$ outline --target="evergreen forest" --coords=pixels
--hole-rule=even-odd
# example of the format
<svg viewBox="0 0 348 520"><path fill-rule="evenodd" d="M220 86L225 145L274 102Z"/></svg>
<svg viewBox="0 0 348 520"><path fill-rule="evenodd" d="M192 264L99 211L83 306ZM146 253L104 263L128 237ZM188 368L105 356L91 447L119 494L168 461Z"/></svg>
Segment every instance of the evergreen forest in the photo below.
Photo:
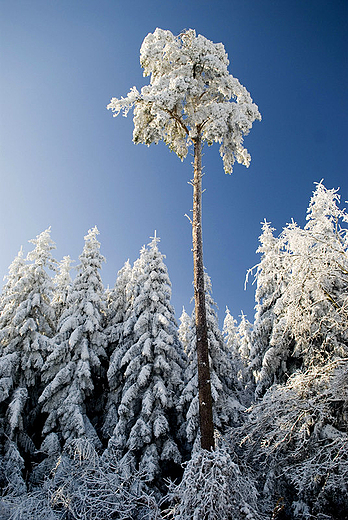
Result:
<svg viewBox="0 0 348 520"><path fill-rule="evenodd" d="M213 282L205 271L205 295L216 450L206 451L200 445L195 317L183 310L178 324L171 302L171 283L156 233L132 266L128 260L118 272L114 288L105 290L100 274L103 262L97 227L89 230L73 277L71 260L67 255L59 263L54 257L55 246L49 228L30 241L33 249L26 254L21 250L11 264L2 289L0 303L0 518L4 520L161 520L266 520L303 519L338 520L348 519L348 216L341 205L338 190L326 188L322 182L316 184L308 208L304 228L292 221L277 235L269 222L263 222L258 249L259 263L246 274L255 289L255 315L252 323L243 314L235 320L227 308L222 329L219 325L217 305L213 298Z"/></svg>

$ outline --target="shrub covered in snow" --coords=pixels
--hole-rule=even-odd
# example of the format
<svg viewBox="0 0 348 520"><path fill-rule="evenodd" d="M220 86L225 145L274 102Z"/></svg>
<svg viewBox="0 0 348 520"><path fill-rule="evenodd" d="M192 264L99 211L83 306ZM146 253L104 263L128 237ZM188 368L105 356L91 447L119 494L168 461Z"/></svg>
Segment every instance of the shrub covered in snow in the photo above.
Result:
<svg viewBox="0 0 348 520"><path fill-rule="evenodd" d="M182 481L178 485L171 483L167 499L172 503L167 512L166 518L177 520L257 520L262 517L257 511L257 491L251 480L242 474L238 466L225 449L220 449L210 452L200 449L195 452L191 460L185 464L185 469Z"/></svg>

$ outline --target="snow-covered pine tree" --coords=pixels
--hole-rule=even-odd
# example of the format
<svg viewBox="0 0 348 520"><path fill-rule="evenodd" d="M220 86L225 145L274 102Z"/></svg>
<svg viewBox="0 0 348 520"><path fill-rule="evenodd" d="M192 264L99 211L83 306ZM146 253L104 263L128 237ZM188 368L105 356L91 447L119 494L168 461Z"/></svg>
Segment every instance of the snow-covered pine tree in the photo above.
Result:
<svg viewBox="0 0 348 520"><path fill-rule="evenodd" d="M123 328L123 324L126 320L131 300L130 295L130 287L132 275L132 269L129 260L127 260L122 268L118 273L114 288L109 291L107 299L107 326L105 330L105 333L112 352L114 350L113 346L118 344L122 336Z"/></svg>
<svg viewBox="0 0 348 520"><path fill-rule="evenodd" d="M226 307L226 312L223 325L223 335L227 346L233 357L238 355L237 326L237 322L232 316L228 307Z"/></svg>
<svg viewBox="0 0 348 520"><path fill-rule="evenodd" d="M124 382L121 401L118 411L118 421L108 446L108 453L121 457L125 467L136 467L142 472L146 472L150 481L154 481L167 472L169 467L180 463L181 457L176 438L176 433L179 425L178 401L182 388L183 357L180 343L177 336L177 328L173 308L170 303L171 293L171 285L167 270L157 244L159 240L155 235L148 248L142 248L139 261L134 264L136 286L132 290L133 303L130 316L127 321L125 332L128 338L133 338L119 365L124 373Z"/></svg>
<svg viewBox="0 0 348 520"><path fill-rule="evenodd" d="M237 336L239 345L238 349L240 356L244 369L247 367L250 356L251 346L251 341L252 325L248 320L245 314L241 310L240 321L237 328Z"/></svg>
<svg viewBox="0 0 348 520"><path fill-rule="evenodd" d="M237 399L237 381L236 372L227 346L219 329L216 306L211 294L212 288L210 277L205 272L206 304L208 333L209 357L210 362L214 425L220 432L224 432L228 426L235 424L239 421L239 414L244 408ZM185 372L185 386L181 398L181 403L186 414L186 432L188 441L196 445L194 449L198 448L198 443L194 443L199 436L198 382L197 358L195 344L194 318L191 322L191 334L186 335L191 339L187 349L188 362Z"/></svg>
<svg viewBox="0 0 348 520"><path fill-rule="evenodd" d="M75 438L87 438L97 446L101 445L93 423L96 416L101 416L104 402L105 385L103 364L106 360L105 345L105 336L103 332L103 322L105 314L105 306L103 286L99 271L105 258L100 253L100 244L97 239L98 229L94 227L88 231L78 267L78 271L67 299L67 307L59 321L57 333L52 341L51 352L42 368L42 377L46 385L40 397L43 412L48 414L43 431L44 435L54 431L61 435L63 442L67 443ZM93 412L88 409L88 398Z"/></svg>
<svg viewBox="0 0 348 520"><path fill-rule="evenodd" d="M48 347L49 339L54 333L54 312L50 303L52 295L52 281L46 269L55 269L55 262L51 254L54 244L50 237L50 227L31 241L36 247L26 256L29 263L24 263L21 250L10 267L8 279L2 294L2 310L0 318L0 338L1 342L0 361L0 411L3 434L4 478L8 480L12 492L22 492L24 484L21 474L25 463L30 463L35 451L35 445L40 442L41 427L38 402L41 386L41 368L49 352Z"/></svg>
<svg viewBox="0 0 348 520"><path fill-rule="evenodd" d="M122 360L125 354L135 341L134 337L134 326L137 318L133 311L133 306L135 299L139 294L140 286L138 282L139 276L142 276L145 264L145 253L146 249L144 245L140 252L140 256L134 263L133 267L127 262L118 274L117 281L117 296L115 290L111 292L109 296L110 302L110 309L111 319L107 321L111 325L107 327L106 331L108 338L109 351L112 350L107 374L109 389L103 431L104 437L110 438L115 428L117 420L117 410L121 401L124 382L124 374L126 367L122 364ZM112 297L116 298L114 304L112 302ZM117 322L118 318L123 321Z"/></svg>
<svg viewBox="0 0 348 520"><path fill-rule="evenodd" d="M125 98L117 99L113 97L108 107L116 116L122 111L125 116L134 108L134 123L133 142L149 145L163 140L182 160L186 157L189 147L193 145L194 156L192 235L193 249L195 314L197 337L197 347L199 379L199 407L202 449L214 449L214 432L210 378L205 300L202 225L202 147L205 142L210 145L216 142L220 144L220 153L226 173L231 173L235 161L249 167L251 157L243 144L243 137L248 134L254 121L261 118L258 108L253 102L249 93L228 71L229 60L222 43L215 44L201 35L197 36L195 30L185 30L175 37L170 31L157 28L153 33L149 33L144 40L140 52L140 63L144 70L144 76L150 76L150 83L142 88L140 92L134 86Z"/></svg>
<svg viewBox="0 0 348 520"><path fill-rule="evenodd" d="M8 302L8 298L10 299L14 288L17 282L22 275L24 267L26 263L23 257L23 247L21 247L17 255L11 264L8 269L8 274L4 278L4 284L0 296L0 313L1 325L6 322L7 318L3 315L3 311L6 306ZM3 345L1 340L0 345L1 349Z"/></svg>
<svg viewBox="0 0 348 520"><path fill-rule="evenodd" d="M240 359L239 345L237 333L237 321L234 319L229 310L226 306L226 312L224 320L222 332L223 332L224 341L226 345L233 364L234 370L238 380L242 379L243 370L241 358Z"/></svg>
<svg viewBox="0 0 348 520"><path fill-rule="evenodd" d="M240 363L240 371L238 374L238 378L242 388L240 395L241 402L247 406L249 406L251 401L253 400L255 387L253 378L249 371L250 353L252 349L252 326L242 311L240 317L240 321L237 328L237 337L238 351Z"/></svg>
<svg viewBox="0 0 348 520"><path fill-rule="evenodd" d="M1 448L0 455L0 487L5 493L22 495L26 490L26 488L22 473L24 466L24 460L20 455L16 444L12 442L8 442L7 435L7 425L6 412L8 397L12 389L13 383L13 374L15 373L19 355L16 352L11 355L4 355L5 338L10 332L10 325L13 315L14 308L16 305L15 290L18 280L24 275L23 270L25 263L23 256L23 250L22 247L9 267L9 272L8 276L4 278L6 282L3 288L0 298L0 404L0 444Z"/></svg>
<svg viewBox="0 0 348 520"><path fill-rule="evenodd" d="M340 197L335 189L329 190L320 182L316 186L307 211L307 223L303 230L294 225L289 225L285 228L284 233L291 255L291 278L284 296L283 312L286 322L287 329L291 330L295 343L293 356L301 359L306 368L312 365L324 364L334 357L348 357L348 249L347 245L348 229L348 214L339 208Z"/></svg>
<svg viewBox="0 0 348 520"><path fill-rule="evenodd" d="M293 222L286 227L280 236L287 267L287 283L273 306L273 322L268 347L264 353L259 374L259 384L268 389L261 400L252 407L249 419L243 427L245 452L242 456L245 463L257 469L263 467L257 478L263 487L262 503L272 511L276 495L284 497L284 506L291 517L303 519L311 517L344 518L348 515L347 488L348 465L347 422L347 397L348 393L347 366L347 306L348 286L347 227L348 217L345 210L339 210L337 190L327 190L320 182L316 187L308 209L307 223L303 230Z"/></svg>
<svg viewBox="0 0 348 520"><path fill-rule="evenodd" d="M238 386L238 397L243 404L250 404L252 391L251 388L252 387L250 375L247 369L249 364L251 345L251 338L252 326L242 311L239 324L237 327L237 322L230 313L229 309L226 306L226 315L224 320L223 331L224 339L228 349L237 378Z"/></svg>
<svg viewBox="0 0 348 520"><path fill-rule="evenodd" d="M165 518L172 520L186 520L190 519L199 520L261 520L262 516L258 513L258 493L252 480L243 474L228 452L223 448L219 448L214 451L197 450L186 464L182 480L178 485L171 483L169 487L169 492L166 498L170 506L165 512Z"/></svg>

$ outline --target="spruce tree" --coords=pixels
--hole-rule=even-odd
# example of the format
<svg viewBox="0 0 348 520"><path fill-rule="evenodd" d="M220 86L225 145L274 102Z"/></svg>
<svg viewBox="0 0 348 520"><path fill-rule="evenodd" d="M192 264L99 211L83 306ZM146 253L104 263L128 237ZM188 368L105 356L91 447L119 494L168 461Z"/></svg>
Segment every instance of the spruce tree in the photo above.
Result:
<svg viewBox="0 0 348 520"><path fill-rule="evenodd" d="M184 351L186 354L192 341L192 336L193 328L192 319L187 313L184 307L182 313L179 319L180 321L180 325L178 331L178 335L182 345Z"/></svg>
<svg viewBox="0 0 348 520"><path fill-rule="evenodd" d="M105 370L103 366L106 357L105 348L105 336L103 332L103 321L105 313L105 307L103 286L99 271L105 258L100 254L100 244L97 239L98 231L95 227L88 231L78 267L78 272L67 299L67 307L59 321L57 332L52 341L51 352L42 368L42 377L46 386L40 397L43 411L47 414L43 433L57 432L61 435L62 441L66 443L76 438L88 438L97 446L101 445L96 432L94 419L102 414Z"/></svg>
<svg viewBox="0 0 348 520"><path fill-rule="evenodd" d="M240 397L241 402L246 406L250 405L254 398L254 393L255 389L254 380L249 369L250 355L252 348L252 324L247 319L242 310L240 322L237 328L237 338L240 367L238 374L238 381L241 386Z"/></svg>
<svg viewBox="0 0 348 520"><path fill-rule="evenodd" d="M62 260L58 266L58 271L56 275L53 280L54 284L55 284L53 294L52 305L54 309L56 317L56 324L58 324L60 318L65 310L67 305L67 301L71 288L72 282L70 274L72 261L69 256L64 256Z"/></svg>
<svg viewBox="0 0 348 520"><path fill-rule="evenodd" d="M128 467L134 467L147 474L149 481L157 481L160 476L167 473L169 466L180 463L181 455L176 439L178 426L178 398L182 389L182 357L181 346L178 339L174 310L170 303L171 293L171 285L167 270L157 244L160 240L155 236L147 248L142 248L139 261L134 264L134 285L132 291L132 305L126 326L125 333L132 342L127 343L128 347L119 365L123 372L124 382L121 401L118 410L118 421L108 446L108 452L122 458L123 464Z"/></svg>
<svg viewBox="0 0 348 520"><path fill-rule="evenodd" d="M262 226L262 235L259 237L260 245L256 251L261 254L261 259L259 263L256 267L255 279L257 284L255 293L256 311L253 326L249 364L247 370L249 374L254 380L256 397L260 397L273 382L274 378L274 373L271 362L263 363L264 357L270 346L271 337L274 329L274 324L277 319L276 310L279 307L281 298L287 286L289 277L289 260L284 242L281 237L275 237L274 234L275 229L265 220ZM288 344L288 339L283 336L283 343ZM251 269L248 274L252 272Z"/></svg>
<svg viewBox="0 0 348 520"><path fill-rule="evenodd" d="M49 339L54 333L54 312L51 305L52 289L52 282L47 270L56 268L50 251L56 247L50 237L50 229L47 229L31 241L36 246L27 256L27 264L23 260L21 250L9 269L9 275L2 294L0 325L1 348L0 353L0 409L3 438L3 479L7 480L12 492L23 492L24 484L22 474L25 465L29 468L40 440L40 411L38 402L41 386L41 369L49 352Z"/></svg>

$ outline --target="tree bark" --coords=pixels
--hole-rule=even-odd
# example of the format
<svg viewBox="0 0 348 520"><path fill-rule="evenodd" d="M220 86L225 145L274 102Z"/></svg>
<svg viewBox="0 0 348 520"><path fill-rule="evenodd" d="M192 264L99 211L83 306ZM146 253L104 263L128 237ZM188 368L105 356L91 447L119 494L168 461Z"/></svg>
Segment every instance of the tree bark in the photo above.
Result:
<svg viewBox="0 0 348 520"><path fill-rule="evenodd" d="M201 208L202 200L202 174L201 155L202 145L201 138L199 135L194 141L194 169L193 192L193 215L192 226L193 248L195 313L196 331L198 371L199 410L201 437L201 448L208 450L214 449L214 431L212 405L208 343L204 280L203 248L202 233L202 212Z"/></svg>

